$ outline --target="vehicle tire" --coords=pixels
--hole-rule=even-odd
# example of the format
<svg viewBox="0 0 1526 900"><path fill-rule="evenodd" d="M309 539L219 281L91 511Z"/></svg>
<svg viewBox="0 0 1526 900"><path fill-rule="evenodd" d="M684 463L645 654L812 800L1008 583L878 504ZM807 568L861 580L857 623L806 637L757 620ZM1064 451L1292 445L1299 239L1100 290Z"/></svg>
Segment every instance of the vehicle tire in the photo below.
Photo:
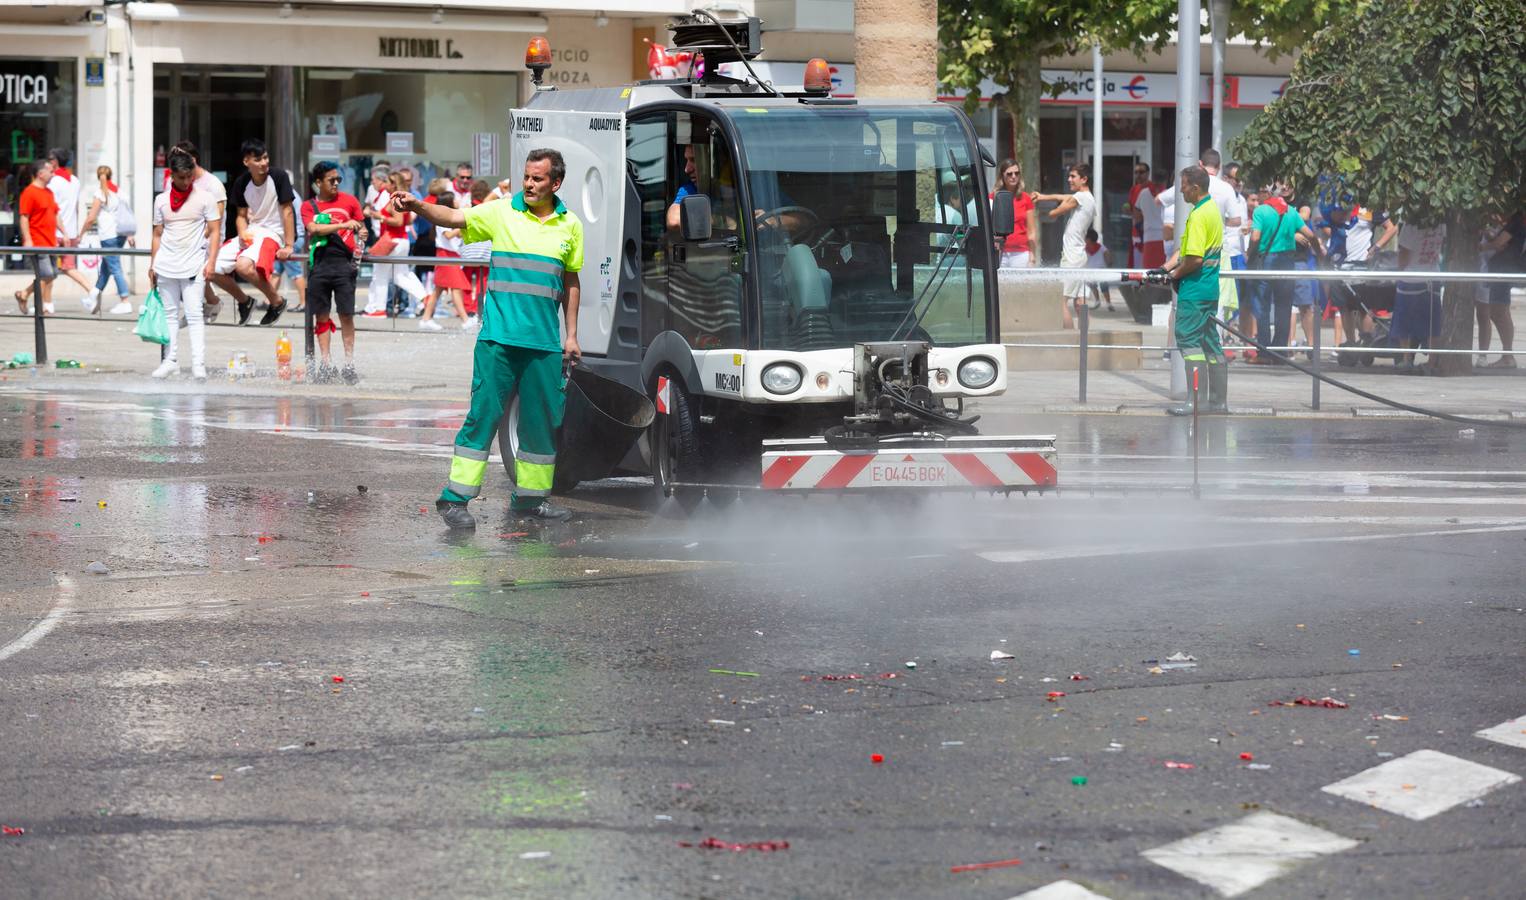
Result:
<svg viewBox="0 0 1526 900"><path fill-rule="evenodd" d="M697 480L703 477L703 462L698 431L698 418L681 379L669 377L669 413L658 415L651 427L652 466L655 490L659 498L670 496L686 511L692 511L703 495L703 489L673 488L673 483L684 479ZM654 382L650 392L655 397L656 387Z"/></svg>
<svg viewBox="0 0 1526 900"><path fill-rule="evenodd" d="M519 415L519 398L517 392L510 400L498 428L498 444L503 466L509 483L509 491L513 491L516 485L515 458L518 446L517 430ZM571 492L579 483L565 475L563 470L559 465L554 474L553 494L563 494Z"/></svg>

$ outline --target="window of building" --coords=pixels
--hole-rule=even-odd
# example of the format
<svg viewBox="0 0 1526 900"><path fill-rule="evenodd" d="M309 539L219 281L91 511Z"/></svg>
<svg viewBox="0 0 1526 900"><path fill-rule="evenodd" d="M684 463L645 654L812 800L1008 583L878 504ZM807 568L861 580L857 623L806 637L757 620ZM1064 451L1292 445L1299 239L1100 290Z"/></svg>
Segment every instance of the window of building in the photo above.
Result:
<svg viewBox="0 0 1526 900"><path fill-rule="evenodd" d="M0 244L20 244L19 229L15 221L15 211L19 195L30 176L30 166L54 147L64 147L78 156L75 128L76 119L75 60L55 60L0 58L0 186ZM30 267L31 262L6 257L5 268Z"/></svg>

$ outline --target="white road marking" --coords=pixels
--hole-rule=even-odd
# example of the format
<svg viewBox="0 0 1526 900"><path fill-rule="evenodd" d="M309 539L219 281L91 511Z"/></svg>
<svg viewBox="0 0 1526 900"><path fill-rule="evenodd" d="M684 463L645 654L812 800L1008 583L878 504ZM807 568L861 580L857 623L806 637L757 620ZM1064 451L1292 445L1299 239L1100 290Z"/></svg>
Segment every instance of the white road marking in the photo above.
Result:
<svg viewBox="0 0 1526 900"><path fill-rule="evenodd" d="M1217 549L1258 548L1319 543L1347 543L1394 540L1412 538L1526 531L1526 525L1507 525L1505 526L1445 529L1414 532L1394 532L1378 534L1318 536L1209 543L1195 543L1189 546L1125 545L1069 547L1028 550L985 551L975 554L991 562L1000 563L1015 563L1062 559L1090 558Z"/></svg>
<svg viewBox="0 0 1526 900"><path fill-rule="evenodd" d="M44 617L26 632L0 649L0 661L32 647L58 625L68 614L73 605L74 591L74 583L67 575L60 575L58 586L58 595L54 605Z"/></svg>
<svg viewBox="0 0 1526 900"><path fill-rule="evenodd" d="M1358 846L1359 842L1275 813L1258 812L1239 820L1142 853L1149 860L1210 887L1226 897L1237 896L1287 872L1304 862Z"/></svg>
<svg viewBox="0 0 1526 900"><path fill-rule="evenodd" d="M1511 746L1526 749L1526 715L1475 733L1475 736Z"/></svg>
<svg viewBox="0 0 1526 900"><path fill-rule="evenodd" d="M1060 880L1010 899L1013 900L1109 900L1105 896L1089 890L1074 882L1067 880Z"/></svg>
<svg viewBox="0 0 1526 900"><path fill-rule="evenodd" d="M1417 751L1366 770L1322 788L1325 792L1363 803L1417 821L1429 818L1467 801L1481 797L1497 789L1521 781L1518 775L1427 749Z"/></svg>
<svg viewBox="0 0 1526 900"><path fill-rule="evenodd" d="M427 407L414 407L379 413L346 417L348 421L398 420L425 421L443 419L463 419L469 411L464 407L445 408Z"/></svg>

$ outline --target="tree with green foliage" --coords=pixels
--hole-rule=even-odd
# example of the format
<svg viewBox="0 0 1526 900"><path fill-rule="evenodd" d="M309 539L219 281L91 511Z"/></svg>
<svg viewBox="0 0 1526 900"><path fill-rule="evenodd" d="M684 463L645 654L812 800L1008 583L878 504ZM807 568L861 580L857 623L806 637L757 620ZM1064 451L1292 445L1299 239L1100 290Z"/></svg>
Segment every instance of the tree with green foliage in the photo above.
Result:
<svg viewBox="0 0 1526 900"><path fill-rule="evenodd" d="M1259 181L1286 176L1301 190L1312 190L1321 176L1334 176L1365 206L1393 211L1404 224L1447 227L1445 266L1452 271L1479 271L1479 242L1492 214L1509 214L1526 202L1526 23L1521 0L1369 0L1358 15L1329 27L1304 49L1283 96L1258 117L1234 145L1235 154ZM1476 285L1451 283L1445 288L1442 347L1472 349ZM1433 368L1446 375L1470 372L1472 354L1443 355Z"/></svg>
<svg viewBox="0 0 1526 900"><path fill-rule="evenodd" d="M1037 186L1039 101L1049 89L1041 78L1042 59L1074 53L1096 42L1105 50L1159 50L1172 36L1178 4L1175 0L947 0L939 4L939 78L945 86L969 91L965 105L972 110L979 101L981 80L988 78L1007 89L1003 103L1015 125L1017 153L1031 186ZM1324 23L1350 15L1362 0L1259 0L1231 5L1227 34L1247 36L1268 46L1271 56L1297 48Z"/></svg>

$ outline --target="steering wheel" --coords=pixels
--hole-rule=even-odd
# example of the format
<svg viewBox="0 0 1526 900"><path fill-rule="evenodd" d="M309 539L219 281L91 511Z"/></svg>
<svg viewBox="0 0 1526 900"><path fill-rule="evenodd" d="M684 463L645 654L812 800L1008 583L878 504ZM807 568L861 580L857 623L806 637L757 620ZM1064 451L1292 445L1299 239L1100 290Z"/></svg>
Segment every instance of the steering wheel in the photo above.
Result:
<svg viewBox="0 0 1526 900"><path fill-rule="evenodd" d="M804 213L810 220L809 227L802 233L807 233L811 230L819 227L821 223L818 215L808 208L796 205L784 205L768 211L759 216L754 220L760 225L771 218L780 217L779 225L783 226L782 215L788 213Z"/></svg>

